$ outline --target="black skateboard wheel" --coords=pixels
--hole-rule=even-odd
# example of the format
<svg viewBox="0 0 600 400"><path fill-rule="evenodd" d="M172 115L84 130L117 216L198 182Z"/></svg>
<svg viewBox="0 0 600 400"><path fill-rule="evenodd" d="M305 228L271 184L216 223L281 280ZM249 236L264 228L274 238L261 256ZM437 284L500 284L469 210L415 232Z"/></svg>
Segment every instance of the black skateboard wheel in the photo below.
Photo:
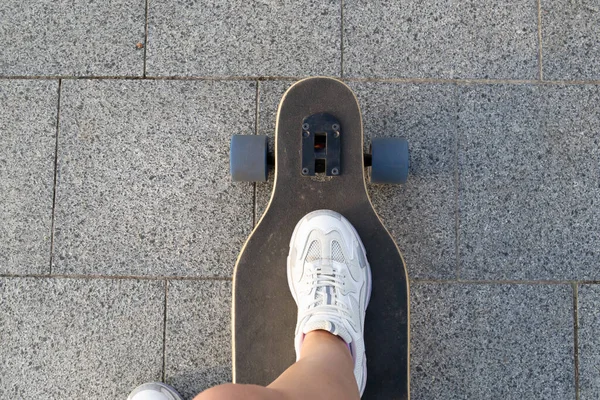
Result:
<svg viewBox="0 0 600 400"><path fill-rule="evenodd" d="M371 174L371 183L390 184L402 184L406 182L408 176L409 166L409 148L407 140L400 138L374 138L371 143L371 153L372 157Z"/></svg>
<svg viewBox="0 0 600 400"><path fill-rule="evenodd" d="M233 181L253 182L266 181L268 176L268 165L267 161L268 149L268 143L267 136L263 135L233 135L231 139L230 148L230 172Z"/></svg>

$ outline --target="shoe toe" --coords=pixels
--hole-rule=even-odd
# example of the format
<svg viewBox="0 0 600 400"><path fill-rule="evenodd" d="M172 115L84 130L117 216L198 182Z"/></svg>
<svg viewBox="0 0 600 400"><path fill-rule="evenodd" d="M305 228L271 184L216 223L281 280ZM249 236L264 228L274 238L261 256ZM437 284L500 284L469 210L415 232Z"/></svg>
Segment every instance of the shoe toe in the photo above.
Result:
<svg viewBox="0 0 600 400"><path fill-rule="evenodd" d="M134 389L128 397L127 400L184 400L177 392L174 388L161 382L150 382L141 385Z"/></svg>

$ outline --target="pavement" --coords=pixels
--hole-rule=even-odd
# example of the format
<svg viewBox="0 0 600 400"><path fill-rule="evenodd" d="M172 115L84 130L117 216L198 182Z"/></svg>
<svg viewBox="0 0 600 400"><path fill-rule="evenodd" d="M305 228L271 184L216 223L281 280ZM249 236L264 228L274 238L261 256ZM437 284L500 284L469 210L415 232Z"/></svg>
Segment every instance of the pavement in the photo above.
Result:
<svg viewBox="0 0 600 400"><path fill-rule="evenodd" d="M267 204L271 183L232 183L228 173L228 140L232 133L273 135L276 106L283 92L295 80L313 74L343 78L358 93L367 137L402 136L411 142L412 160L409 182L401 187L370 185L369 190L377 210L405 255L411 280L411 399L554 399L593 400L600 398L600 44L600 3L596 0L335 1L329 0L117 0L92 2L83 0L3 0L0 7L0 399L124 399L137 384L158 379L176 387L188 399L207 387L231 380L231 280L235 257Z"/></svg>

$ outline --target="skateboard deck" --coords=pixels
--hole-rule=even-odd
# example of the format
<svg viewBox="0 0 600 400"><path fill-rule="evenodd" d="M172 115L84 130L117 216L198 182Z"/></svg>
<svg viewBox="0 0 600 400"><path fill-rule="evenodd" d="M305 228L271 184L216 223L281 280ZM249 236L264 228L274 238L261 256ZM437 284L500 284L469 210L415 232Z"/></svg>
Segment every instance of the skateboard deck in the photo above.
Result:
<svg viewBox="0 0 600 400"><path fill-rule="evenodd" d="M241 251L234 270L232 316L233 356L233 383L269 384L295 361L294 336L297 314L297 307L289 291L286 272L286 260L294 227L305 214L318 209L329 209L339 212L353 224L362 239L372 271L372 293L365 320L365 341L367 361L367 385L362 399L409 399L409 290L406 267L398 248L374 210L366 188L363 148L363 135L361 113L356 97L347 85L337 79L318 77L304 79L293 84L284 95L278 108L275 139L275 180L269 204ZM327 146L327 153L336 155L336 159L327 161L324 173L318 174L319 163L309 159L323 150ZM321 139L307 140L308 133L321 120Z"/></svg>

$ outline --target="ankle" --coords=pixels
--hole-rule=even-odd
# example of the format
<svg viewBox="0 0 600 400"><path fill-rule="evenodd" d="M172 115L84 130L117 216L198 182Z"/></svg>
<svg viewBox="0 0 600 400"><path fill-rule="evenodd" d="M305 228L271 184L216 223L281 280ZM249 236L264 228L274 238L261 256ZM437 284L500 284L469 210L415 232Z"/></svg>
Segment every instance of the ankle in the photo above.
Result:
<svg viewBox="0 0 600 400"><path fill-rule="evenodd" d="M321 353L325 351L329 351L335 353L339 353L346 357L352 357L350 351L349 345L340 337L324 330L314 330L306 334L302 345L300 359L309 356L315 352Z"/></svg>

